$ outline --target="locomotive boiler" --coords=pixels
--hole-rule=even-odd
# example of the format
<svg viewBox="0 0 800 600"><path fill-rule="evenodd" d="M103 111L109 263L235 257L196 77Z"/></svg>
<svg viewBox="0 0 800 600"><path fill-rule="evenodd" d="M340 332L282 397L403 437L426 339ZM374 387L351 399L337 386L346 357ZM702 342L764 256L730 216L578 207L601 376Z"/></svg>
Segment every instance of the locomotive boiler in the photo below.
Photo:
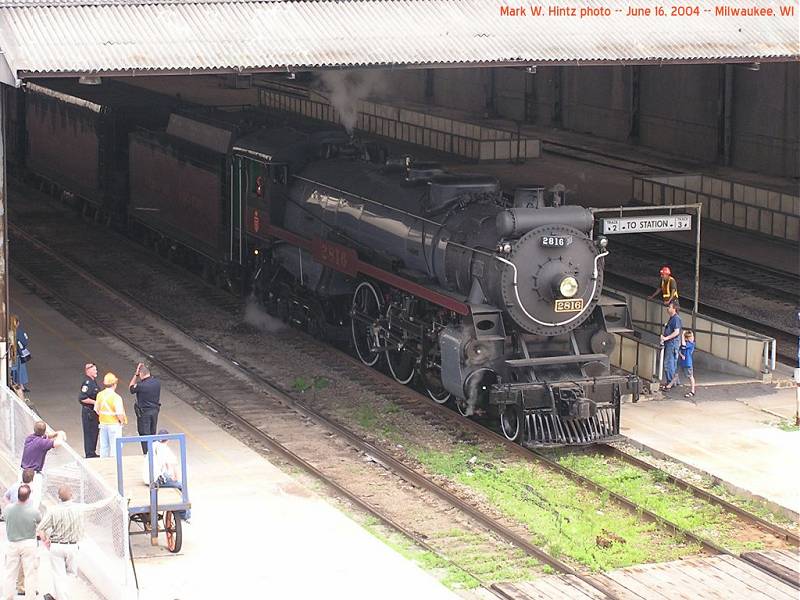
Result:
<svg viewBox="0 0 800 600"><path fill-rule="evenodd" d="M386 159L376 148L354 145L346 138L326 133L284 149L269 149L242 141L234 149L234 171L241 173L238 203L246 208L246 228L264 262L257 271L256 288L270 308L285 318L304 308L316 331L347 320L355 352L363 363L374 367L384 360L390 374L401 383L419 382L436 402L452 401L463 414L497 417L505 437L531 444L581 444L606 439L618 433L620 396L638 392L637 377L610 371L609 356L614 344L614 333L630 328L625 301L603 295L603 257L608 254L606 238L592 239L592 212L578 206L547 206L545 191L534 186L505 195L494 177L446 173L438 165Z"/></svg>

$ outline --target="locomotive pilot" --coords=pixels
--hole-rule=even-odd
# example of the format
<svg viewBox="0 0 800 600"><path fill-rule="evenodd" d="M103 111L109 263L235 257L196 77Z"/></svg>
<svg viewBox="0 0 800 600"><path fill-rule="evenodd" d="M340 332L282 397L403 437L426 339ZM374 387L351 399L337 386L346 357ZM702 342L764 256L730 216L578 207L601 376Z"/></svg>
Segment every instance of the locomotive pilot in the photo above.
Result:
<svg viewBox="0 0 800 600"><path fill-rule="evenodd" d="M660 275L661 279L659 287L649 297L649 299L655 299L660 293L662 301L665 306L670 304L673 300L677 301L679 298L676 280L672 277L670 268L664 265L660 270Z"/></svg>

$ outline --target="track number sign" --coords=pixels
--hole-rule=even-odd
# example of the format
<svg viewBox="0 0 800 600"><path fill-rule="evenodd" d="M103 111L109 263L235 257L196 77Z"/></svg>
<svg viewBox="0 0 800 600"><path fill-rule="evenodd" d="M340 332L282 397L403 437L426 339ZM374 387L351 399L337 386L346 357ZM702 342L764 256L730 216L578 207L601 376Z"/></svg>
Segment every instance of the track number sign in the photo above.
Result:
<svg viewBox="0 0 800 600"><path fill-rule="evenodd" d="M606 218L602 219L602 231L603 235L614 234L645 233L649 232L676 231L691 230L692 224L691 215L660 215L656 216L633 217L615 218Z"/></svg>

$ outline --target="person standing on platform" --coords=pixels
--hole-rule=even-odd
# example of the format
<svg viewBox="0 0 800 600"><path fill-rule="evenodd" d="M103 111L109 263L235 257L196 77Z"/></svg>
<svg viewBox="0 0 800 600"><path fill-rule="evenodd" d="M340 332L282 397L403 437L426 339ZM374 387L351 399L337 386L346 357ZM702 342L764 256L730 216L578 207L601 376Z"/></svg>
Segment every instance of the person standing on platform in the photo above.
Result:
<svg viewBox="0 0 800 600"><path fill-rule="evenodd" d="M154 435L157 430L157 424L160 407L160 395L161 385L159 380L152 375L149 368L142 363L138 363L136 370L129 384L130 393L136 395L136 400L133 407L137 418L137 430L140 435ZM141 442L143 454L147 454L147 443Z"/></svg>
<svg viewBox="0 0 800 600"><path fill-rule="evenodd" d="M661 281L659 286L649 298L650 299L654 299L660 294L663 304L666 305L673 301L678 301L679 298L676 280L672 276L670 267L664 266L660 270Z"/></svg>
<svg viewBox="0 0 800 600"><path fill-rule="evenodd" d="M13 600L16 594L16 585L20 564L22 563L26 583L25 600L34 600L36 596L35 586L37 565L36 557L36 528L41 519L39 511L30 504L31 489L28 485L24 484L18 488L18 501L7 508L5 517L6 525L6 535L8 542L6 549L5 565L6 569L3 591L3 600Z"/></svg>
<svg viewBox="0 0 800 600"><path fill-rule="evenodd" d="M695 348L695 343L693 331L686 330L683 337L684 341L680 349L680 365L683 375L690 382L691 390L685 394L684 398L694 398L695 394L696 384L693 372L693 355Z"/></svg>
<svg viewBox="0 0 800 600"><path fill-rule="evenodd" d="M97 396L100 390L97 381L98 372L97 367L94 363L87 363L84 370L85 374L79 393L78 400L81 407L81 416L83 432L83 438L85 457L90 458L98 457L97 450L97 444L99 432L99 425L98 416L94 409Z"/></svg>
<svg viewBox="0 0 800 600"><path fill-rule="evenodd" d="M94 407L99 419L100 457L114 457L116 452L116 439L121 436L123 425L127 424L127 418L122 399L116 392L118 380L116 375L110 372L104 376L103 382L105 389L98 393Z"/></svg>
<svg viewBox="0 0 800 600"><path fill-rule="evenodd" d="M42 477L42 472L47 453L55 447L61 446L66 440L66 434L62 431L53 431L47 434L47 424L42 421L36 421L33 433L27 436L24 443L20 466L22 470L31 469L35 472L32 483L29 487L32 491L32 496L41 500L43 484Z"/></svg>
<svg viewBox="0 0 800 600"><path fill-rule="evenodd" d="M671 390L675 385L677 373L677 363L681 338L682 323L678 314L679 308L677 301L673 301L668 304L667 311L669 316L660 339L664 349L664 367L665 383L660 387L661 391Z"/></svg>
<svg viewBox="0 0 800 600"><path fill-rule="evenodd" d="M36 472L32 469L23 469L20 480L19 480L9 486L2 498L3 508L16 502L18 497L18 490L21 485L28 485L31 487ZM33 506L39 508L42 499L35 497L33 488L32 487L30 502Z"/></svg>
<svg viewBox="0 0 800 600"><path fill-rule="evenodd" d="M27 368L27 363L32 357L31 353L28 347L29 339L27 334L21 324L17 315L12 315L8 337L9 341L9 361L11 372L12 386L17 386L24 392L29 392L29 378Z"/></svg>
<svg viewBox="0 0 800 600"><path fill-rule="evenodd" d="M82 507L72 502L72 489L65 485L58 489L59 504L50 508L38 526L38 532L39 536L49 548L49 554L53 577L53 586L57 600L69 600L68 587L68 576L77 574L76 561L80 542L83 536L84 528L84 515Z"/></svg>

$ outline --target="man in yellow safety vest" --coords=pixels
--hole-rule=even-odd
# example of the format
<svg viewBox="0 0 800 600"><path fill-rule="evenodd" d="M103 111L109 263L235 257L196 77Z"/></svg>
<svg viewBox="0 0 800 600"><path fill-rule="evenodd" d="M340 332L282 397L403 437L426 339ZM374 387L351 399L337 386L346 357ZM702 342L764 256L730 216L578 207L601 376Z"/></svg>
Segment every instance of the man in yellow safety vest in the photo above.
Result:
<svg viewBox="0 0 800 600"><path fill-rule="evenodd" d="M674 300L677 301L679 297L676 280L672 276L670 267L665 266L660 269L661 282L659 286L649 298L654 300L660 293L663 304L667 305Z"/></svg>

